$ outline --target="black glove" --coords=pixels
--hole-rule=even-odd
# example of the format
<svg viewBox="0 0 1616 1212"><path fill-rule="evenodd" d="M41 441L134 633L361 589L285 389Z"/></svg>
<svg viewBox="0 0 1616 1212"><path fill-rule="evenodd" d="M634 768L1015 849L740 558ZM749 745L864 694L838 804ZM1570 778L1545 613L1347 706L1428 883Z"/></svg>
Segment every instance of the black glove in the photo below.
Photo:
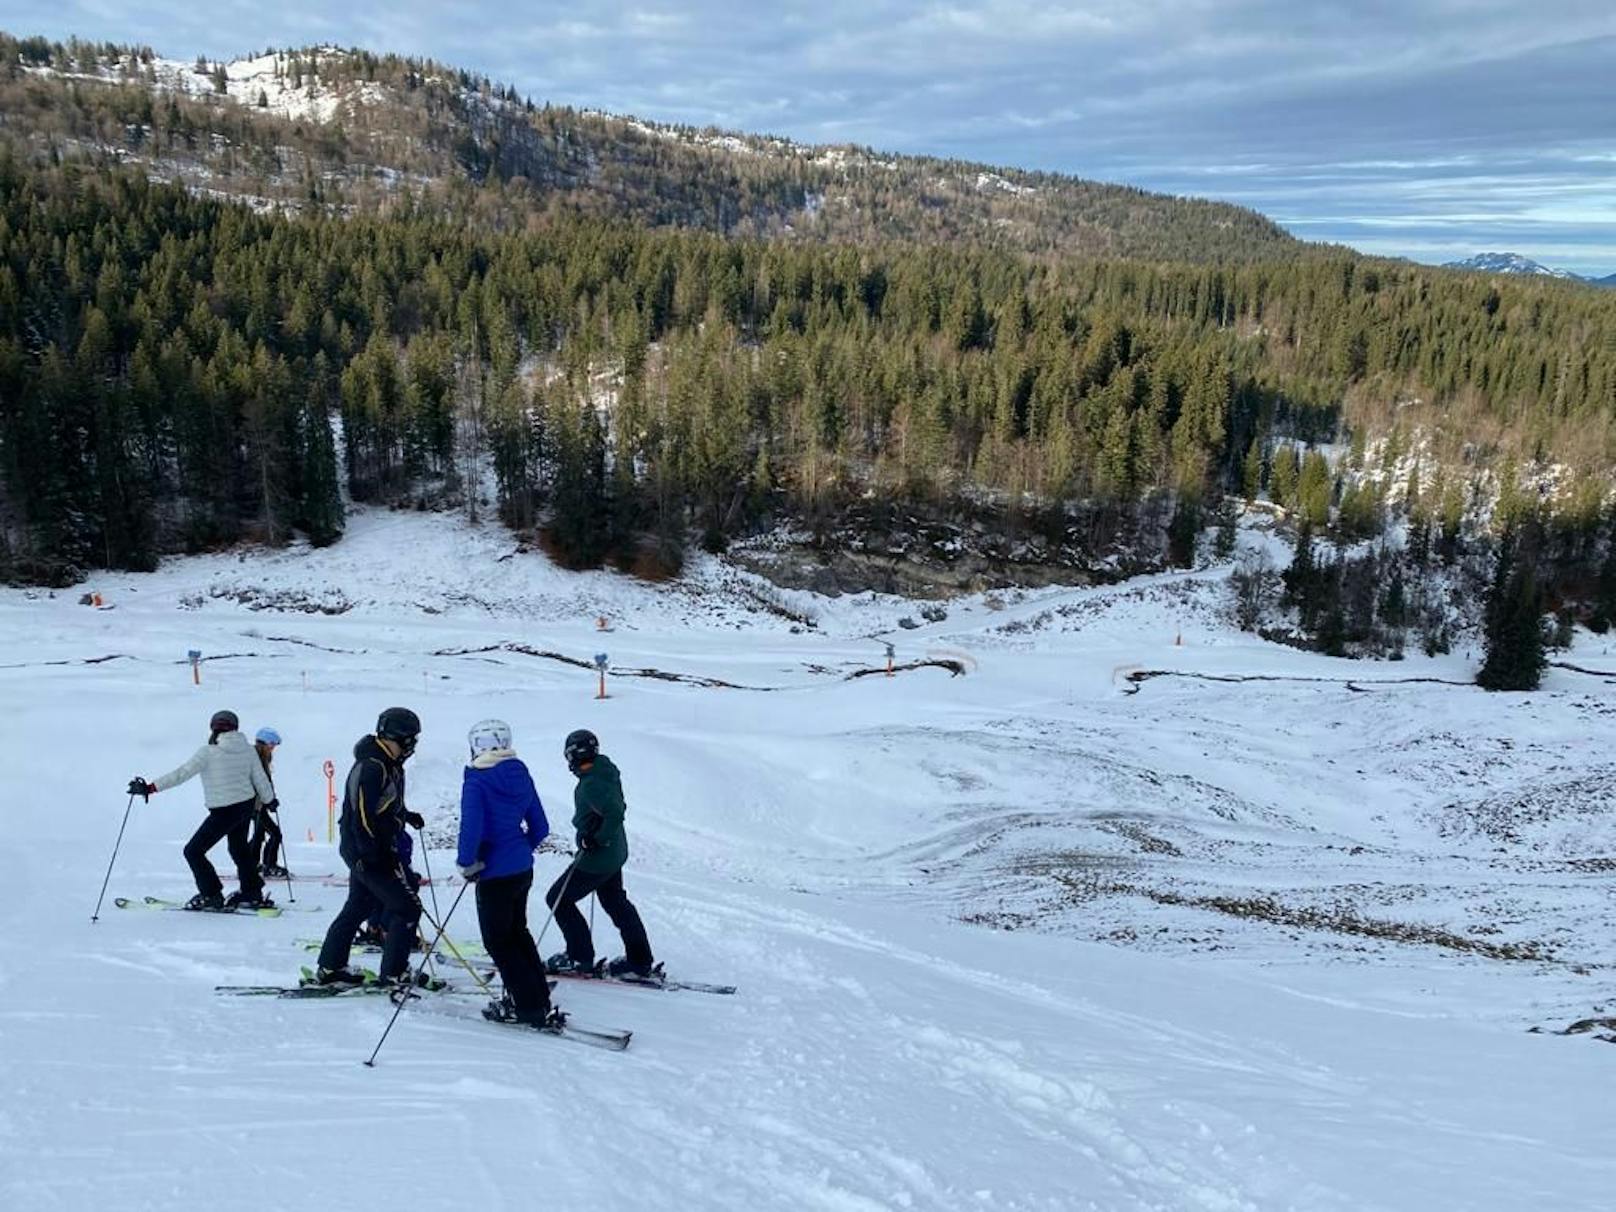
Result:
<svg viewBox="0 0 1616 1212"><path fill-rule="evenodd" d="M272 798L271 800L263 804L264 811L274 813L279 807L278 798Z"/></svg>
<svg viewBox="0 0 1616 1212"><path fill-rule="evenodd" d="M127 791L130 796L138 795L145 799L158 790L155 785L148 783L142 778L131 779L128 785Z"/></svg>
<svg viewBox="0 0 1616 1212"><path fill-rule="evenodd" d="M588 852L597 850L601 848L601 844L595 836L580 833L577 838L577 848L579 851Z"/></svg>
<svg viewBox="0 0 1616 1212"><path fill-rule="evenodd" d="M420 814L410 810L406 810L402 815L403 821L408 825L419 830L424 828L426 823L424 817Z"/></svg>

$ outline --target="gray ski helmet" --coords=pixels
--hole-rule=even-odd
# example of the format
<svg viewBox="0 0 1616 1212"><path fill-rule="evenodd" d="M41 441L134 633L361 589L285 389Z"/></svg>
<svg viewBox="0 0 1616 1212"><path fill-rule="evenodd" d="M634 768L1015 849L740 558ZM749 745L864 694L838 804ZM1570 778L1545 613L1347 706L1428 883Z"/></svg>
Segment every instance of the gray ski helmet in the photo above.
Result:
<svg viewBox="0 0 1616 1212"><path fill-rule="evenodd" d="M239 720L234 712L227 710L221 710L214 713L210 720L210 731L216 734L239 730Z"/></svg>
<svg viewBox="0 0 1616 1212"><path fill-rule="evenodd" d="M581 767L594 761L599 753L599 745L597 737L590 730L581 729L571 732L565 739L563 751L569 769L575 774L579 773Z"/></svg>
<svg viewBox="0 0 1616 1212"><path fill-rule="evenodd" d="M380 713L374 734L379 738L386 739L398 744L404 757L413 753L421 730L420 719L411 709L400 707L390 707Z"/></svg>
<svg viewBox="0 0 1616 1212"><path fill-rule="evenodd" d="M510 750L512 746L512 732L508 723L497 719L485 719L472 727L468 733L468 742L471 755L474 759L479 753L491 750Z"/></svg>

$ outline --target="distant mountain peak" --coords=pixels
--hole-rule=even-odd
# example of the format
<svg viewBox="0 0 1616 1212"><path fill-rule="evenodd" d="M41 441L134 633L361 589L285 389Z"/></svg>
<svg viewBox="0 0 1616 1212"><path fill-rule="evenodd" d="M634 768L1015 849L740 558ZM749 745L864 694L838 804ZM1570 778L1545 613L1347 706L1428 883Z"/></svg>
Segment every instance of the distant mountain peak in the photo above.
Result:
<svg viewBox="0 0 1616 1212"><path fill-rule="evenodd" d="M1483 252L1462 260L1444 263L1443 267L1484 273L1550 277L1608 288L1616 288L1616 273L1600 277L1591 277L1564 270L1551 268L1521 254L1509 252Z"/></svg>
<svg viewBox="0 0 1616 1212"><path fill-rule="evenodd" d="M1580 280L1579 276L1570 272L1551 268L1523 255L1511 252L1483 252L1462 260L1445 263L1445 267L1491 273L1546 276L1571 280Z"/></svg>

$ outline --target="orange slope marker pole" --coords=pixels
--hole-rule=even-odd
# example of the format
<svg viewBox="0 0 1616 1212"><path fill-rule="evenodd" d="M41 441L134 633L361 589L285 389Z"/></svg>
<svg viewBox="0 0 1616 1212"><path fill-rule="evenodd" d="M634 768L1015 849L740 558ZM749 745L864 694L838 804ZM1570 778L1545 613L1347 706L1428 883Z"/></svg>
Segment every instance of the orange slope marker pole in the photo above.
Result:
<svg viewBox="0 0 1616 1212"><path fill-rule="evenodd" d="M335 771L333 762L328 758L323 764L323 770L328 782L327 804L328 812L328 844L334 842L335 812L336 798L334 788L334 775Z"/></svg>

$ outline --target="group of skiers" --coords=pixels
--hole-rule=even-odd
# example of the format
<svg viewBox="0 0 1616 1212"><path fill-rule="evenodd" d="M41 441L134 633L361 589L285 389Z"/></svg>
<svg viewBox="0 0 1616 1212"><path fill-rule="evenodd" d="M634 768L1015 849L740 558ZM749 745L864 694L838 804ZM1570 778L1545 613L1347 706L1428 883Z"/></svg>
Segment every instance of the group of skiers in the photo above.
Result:
<svg viewBox="0 0 1616 1212"><path fill-rule="evenodd" d="M550 830L529 770L515 752L510 725L490 718L471 728L462 787L457 868L474 887L482 941L502 980L504 993L483 1012L486 1018L557 1030L566 1018L550 1001L547 973L650 978L655 963L642 921L624 889L622 871L627 858L626 806L618 771L589 730L575 730L564 740L563 755L576 780L572 818L577 854L545 896L565 940L565 949L542 962L526 920L535 852ZM359 985L371 979L348 968L355 939L379 939L383 950L377 980L410 991L409 957L420 936L420 877L412 870L409 828L424 829L425 819L406 805L404 769L422 734L419 717L409 708L391 707L380 713L374 732L358 741L344 790L339 852L349 871L348 897L323 939L313 981L323 985ZM210 738L185 764L153 781L135 777L127 790L146 799L201 774L208 817L183 849L199 889L186 907L200 911L269 907L262 876L286 874L276 861L282 839L270 769L279 736L272 727L258 730L256 747L245 740L234 712L220 710L210 720ZM598 970L590 927L577 904L593 893L621 935L626 953ZM228 899L206 852L226 838L241 886Z"/></svg>

